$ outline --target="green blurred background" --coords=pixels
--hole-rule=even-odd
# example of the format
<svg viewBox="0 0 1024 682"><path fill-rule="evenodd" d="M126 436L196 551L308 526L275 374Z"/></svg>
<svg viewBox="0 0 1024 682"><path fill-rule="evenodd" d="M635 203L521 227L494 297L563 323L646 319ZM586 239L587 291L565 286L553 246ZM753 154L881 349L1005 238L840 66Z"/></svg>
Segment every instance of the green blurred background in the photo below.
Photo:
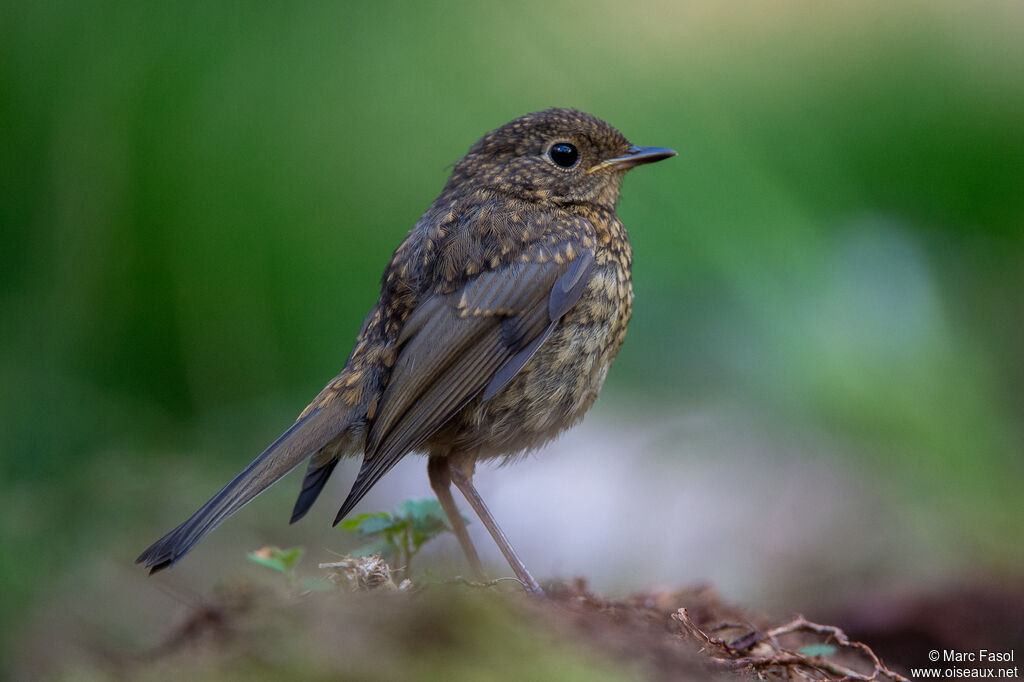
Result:
<svg viewBox="0 0 1024 682"><path fill-rule="evenodd" d="M858 559L858 574L893 545L912 544L916 553L872 576L867 584L919 575L1019 577L1024 556L1024 361L1024 6L1013 2L811 3L462 3L106 3L4 3L0 11L0 471L0 614L12 648L41 609L118 594L125 580L151 590L127 565L144 546L183 518L275 436L341 366L393 249L440 189L449 168L481 134L521 114L550 106L576 106L610 121L636 143L675 147L680 158L630 174L619 210L634 243L636 305L630 336L588 423L624 433L668 420L677 425L642 466L672 461L674 447L693 435L678 415L712 415L712 429L746 425L753 443L784 462L789 452L855 476L883 512L867 528L847 518L839 546ZM245 511L289 543L285 524L297 481ZM670 535L701 517L648 520ZM814 584L838 578L815 576L812 546L798 580ZM643 569L633 566L621 589L645 586ZM690 575L680 557L679 583L717 575ZM742 546L743 534L717 540ZM239 566L205 569L223 576Z"/></svg>

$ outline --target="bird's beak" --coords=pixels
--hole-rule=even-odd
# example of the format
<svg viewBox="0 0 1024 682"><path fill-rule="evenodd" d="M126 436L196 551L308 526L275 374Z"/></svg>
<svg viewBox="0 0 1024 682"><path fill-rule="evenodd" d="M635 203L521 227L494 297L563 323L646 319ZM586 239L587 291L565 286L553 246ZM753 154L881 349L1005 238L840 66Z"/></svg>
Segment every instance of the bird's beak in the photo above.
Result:
<svg viewBox="0 0 1024 682"><path fill-rule="evenodd" d="M621 156L606 160L589 169L587 174L607 169L626 170L639 165L655 162L675 156L677 152L671 149L659 147L649 147L631 146L627 152Z"/></svg>

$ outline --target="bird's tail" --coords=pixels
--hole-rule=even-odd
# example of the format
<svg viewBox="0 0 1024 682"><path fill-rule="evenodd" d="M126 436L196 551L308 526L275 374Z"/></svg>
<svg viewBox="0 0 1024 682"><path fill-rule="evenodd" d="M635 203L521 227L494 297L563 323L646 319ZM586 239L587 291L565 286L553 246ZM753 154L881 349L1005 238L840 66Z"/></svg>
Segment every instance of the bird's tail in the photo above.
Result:
<svg viewBox="0 0 1024 682"><path fill-rule="evenodd" d="M356 409L333 404L306 413L215 495L187 520L148 548L136 559L136 563L143 563L153 573L173 565L210 531L289 472L305 458L323 447L352 424L359 415Z"/></svg>

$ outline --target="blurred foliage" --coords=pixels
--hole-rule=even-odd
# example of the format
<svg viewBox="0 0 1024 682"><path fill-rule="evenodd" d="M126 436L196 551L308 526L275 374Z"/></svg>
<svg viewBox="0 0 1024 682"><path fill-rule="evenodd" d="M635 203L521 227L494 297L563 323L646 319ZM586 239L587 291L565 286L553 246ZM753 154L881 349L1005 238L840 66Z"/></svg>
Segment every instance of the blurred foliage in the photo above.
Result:
<svg viewBox="0 0 1024 682"><path fill-rule="evenodd" d="M4 3L0 10L0 311L0 491L6 504L0 527L0 613L14 613L45 580L118 536L118 553L142 546L155 525L192 510L194 494L171 509L163 459L226 476L287 424L344 360L391 251L440 189L448 167L483 133L522 113L555 105L580 107L612 122L636 143L675 147L680 158L629 176L619 211L633 238L637 302L629 338L606 390L636 411L738 403L784 432L822 432L909 507L940 550L982 564L1017 567L1022 557L1024 260L1024 7L1012 2L714 3L465 3L440 7L425 3L86 2Z"/></svg>
<svg viewBox="0 0 1024 682"><path fill-rule="evenodd" d="M292 576L297 565L305 554L305 547L295 547L287 549L282 549L278 547L265 547L247 554L247 558L251 561L272 570Z"/></svg>

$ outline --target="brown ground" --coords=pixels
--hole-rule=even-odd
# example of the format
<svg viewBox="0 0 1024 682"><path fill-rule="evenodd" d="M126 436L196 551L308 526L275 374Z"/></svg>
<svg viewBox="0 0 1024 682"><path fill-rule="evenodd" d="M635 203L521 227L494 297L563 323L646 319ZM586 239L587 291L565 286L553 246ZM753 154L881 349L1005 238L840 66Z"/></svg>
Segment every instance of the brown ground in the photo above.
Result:
<svg viewBox="0 0 1024 682"><path fill-rule="evenodd" d="M903 680L912 666L925 666L929 649L1011 649L1024 641L1024 590L963 590L927 599L866 599L831 622L842 623L846 631L794 617L775 619L723 602L712 587L633 595L616 601L590 592L584 580L546 585L547 598L528 597L513 580L484 586L463 582L396 586L383 562L371 564L360 562L323 569L333 585L328 591L306 592L295 587L236 584L221 588L207 602L191 609L153 646L128 653L95 644L82 646L80 655L22 672L33 678L67 679L342 680L708 680L731 679L794 680Z"/></svg>

